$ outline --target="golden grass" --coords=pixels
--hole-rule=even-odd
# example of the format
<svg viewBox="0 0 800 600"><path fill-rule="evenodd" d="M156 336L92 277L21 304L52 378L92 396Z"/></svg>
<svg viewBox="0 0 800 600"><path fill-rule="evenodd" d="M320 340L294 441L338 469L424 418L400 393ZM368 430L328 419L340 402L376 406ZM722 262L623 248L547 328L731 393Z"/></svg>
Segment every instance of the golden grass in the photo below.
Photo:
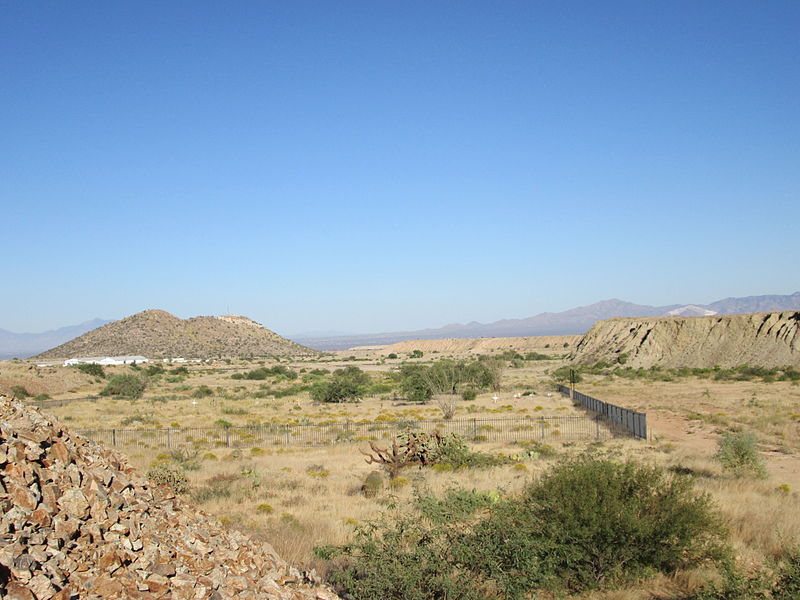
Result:
<svg viewBox="0 0 800 600"><path fill-rule="evenodd" d="M736 382L689 378L670 383L591 376L578 389L601 399L648 413L652 441L614 440L601 444L559 444L561 455L593 451L617 458L642 460L694 475L697 487L709 493L729 523L731 544L742 567L756 570L800 542L800 386L785 382ZM527 460L524 465L454 472L410 469L401 474L408 484L388 487L375 498L367 498L359 489L373 467L365 464L356 444L322 447L271 447L234 449L216 448L199 452L215 455L201 460L201 469L187 473L197 495L220 477L230 494L198 496L199 507L224 521L271 543L283 557L299 566L325 568L312 557L314 545L344 543L352 533L355 525L378 516L391 501L408 504L418 489L439 493L454 485L478 490L503 489L511 494L549 467L551 460ZM143 414L161 426L207 427L222 418L236 425L254 424L439 418L442 412L435 406L396 406L385 395L368 398L357 404L315 406L306 394L274 399L253 397L264 383L275 386L274 382L231 380L227 362L191 367L187 380L169 382L165 378L140 401L102 399L95 403L70 404L50 411L74 428L117 427L127 418ZM545 371L561 364L549 361L506 370L499 401L493 402L491 393L480 395L475 402L460 402L455 418L566 415L583 413L558 395L546 396L552 384ZM738 480L725 476L713 457L719 433L733 429L756 432L769 475L764 481ZM624 589L580 596L588 600L651 600L685 597L715 575L713 571L695 569L660 575ZM359 351L372 360L355 364L380 378L399 361L383 361L368 352ZM133 464L145 471L164 450L138 449L129 451ZM355 363L325 361L296 362L295 368L333 368ZM72 395L95 393L103 386L85 379ZM211 399L193 399L190 394L201 384L216 390ZM478 450L515 453L520 448L482 443ZM258 361L232 361L242 371L258 367ZM525 390L536 390L536 396L514 397ZM175 396L162 402L152 396Z"/></svg>

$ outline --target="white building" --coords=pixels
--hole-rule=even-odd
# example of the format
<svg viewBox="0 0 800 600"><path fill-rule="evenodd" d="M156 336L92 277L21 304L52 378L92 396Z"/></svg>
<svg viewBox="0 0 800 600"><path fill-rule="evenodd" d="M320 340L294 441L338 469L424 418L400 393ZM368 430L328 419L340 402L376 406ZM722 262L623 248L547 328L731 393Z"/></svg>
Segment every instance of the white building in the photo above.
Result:
<svg viewBox="0 0 800 600"><path fill-rule="evenodd" d="M64 362L64 366L70 366L80 364L117 365L136 364L141 364L151 362L146 357L140 356L104 356L102 357L80 357L68 359Z"/></svg>

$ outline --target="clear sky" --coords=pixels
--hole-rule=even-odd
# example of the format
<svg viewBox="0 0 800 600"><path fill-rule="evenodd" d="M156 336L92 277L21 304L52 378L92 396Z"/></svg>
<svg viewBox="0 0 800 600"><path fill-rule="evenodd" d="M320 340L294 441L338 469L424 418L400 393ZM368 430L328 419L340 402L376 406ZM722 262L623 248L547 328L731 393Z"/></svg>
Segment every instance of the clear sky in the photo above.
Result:
<svg viewBox="0 0 800 600"><path fill-rule="evenodd" d="M646 304L705 303L729 296L795 292L800 288L800 3L794 1L465 2L201 2L0 2L0 201L2 225L0 328L36 332L98 317L115 318L157 307L183 317L230 312L247 315L284 334L324 330L362 333L531 316L615 297Z"/></svg>

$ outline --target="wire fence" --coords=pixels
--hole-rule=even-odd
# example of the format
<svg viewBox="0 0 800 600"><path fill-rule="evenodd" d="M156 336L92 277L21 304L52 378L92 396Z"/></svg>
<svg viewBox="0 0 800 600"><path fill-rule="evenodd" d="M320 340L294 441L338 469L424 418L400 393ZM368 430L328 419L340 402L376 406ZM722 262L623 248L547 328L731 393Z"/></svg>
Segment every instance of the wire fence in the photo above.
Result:
<svg viewBox="0 0 800 600"><path fill-rule="evenodd" d="M599 416L618 426L623 428L636 438L647 439L647 418L645 413L641 413L599 400L562 385L558 385L558 391L565 395L571 395L574 401L578 402L585 408L595 413Z"/></svg>
<svg viewBox="0 0 800 600"><path fill-rule="evenodd" d="M111 429L82 430L78 432L89 439L110 446L173 449L190 446L197 449L220 447L317 446L379 440L391 438L404 429L445 434L455 433L475 442L560 441L606 440L618 437L631 437L631 432L599 416L579 415L572 416L481 419L396 421L390 422L346 422L315 424L298 424L218 427L210 428Z"/></svg>

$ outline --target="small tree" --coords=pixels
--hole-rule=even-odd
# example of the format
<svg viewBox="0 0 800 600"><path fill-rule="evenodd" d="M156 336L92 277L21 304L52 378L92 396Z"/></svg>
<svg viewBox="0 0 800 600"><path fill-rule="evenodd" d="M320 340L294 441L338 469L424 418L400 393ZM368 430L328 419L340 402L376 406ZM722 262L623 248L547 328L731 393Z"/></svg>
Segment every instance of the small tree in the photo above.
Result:
<svg viewBox="0 0 800 600"><path fill-rule="evenodd" d="M371 380L370 376L354 365L334 371L332 380L315 384L311 390L311 397L316 402L358 402L364 395Z"/></svg>
<svg viewBox="0 0 800 600"><path fill-rule="evenodd" d="M757 478L765 478L767 474L764 462L758 454L756 437L751 433L737 432L739 433L725 433L718 443L718 450L715 457L721 463L723 470L738 478L750 476Z"/></svg>

